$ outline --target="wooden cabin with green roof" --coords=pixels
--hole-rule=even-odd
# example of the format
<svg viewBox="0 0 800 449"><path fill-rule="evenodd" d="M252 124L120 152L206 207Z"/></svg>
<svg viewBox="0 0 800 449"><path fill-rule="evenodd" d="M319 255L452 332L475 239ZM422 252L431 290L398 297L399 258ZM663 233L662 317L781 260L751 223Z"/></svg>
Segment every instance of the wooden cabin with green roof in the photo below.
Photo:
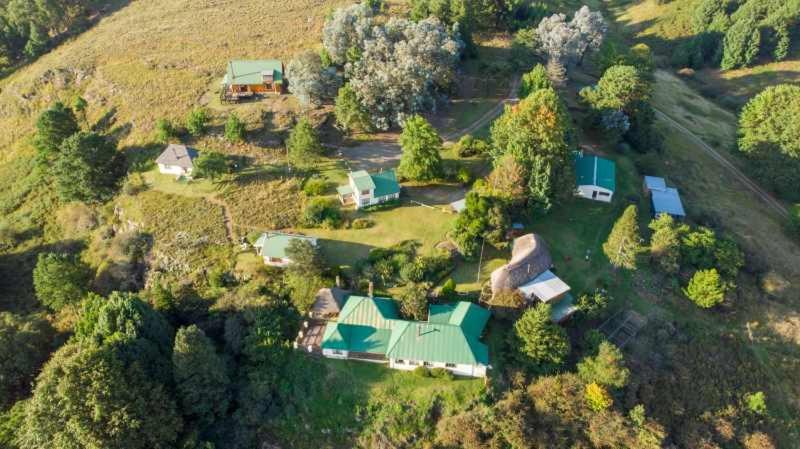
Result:
<svg viewBox="0 0 800 449"><path fill-rule="evenodd" d="M611 202L616 188L615 177L615 163L610 160L593 155L587 155L580 151L575 158L576 188L577 195L588 199L605 202Z"/></svg>
<svg viewBox="0 0 800 449"><path fill-rule="evenodd" d="M293 234L278 232L266 232L261 235L253 245L258 255L262 257L265 264L273 267L285 268L293 262L287 253L287 250L291 242L295 240L305 241L309 243L313 246L317 246L317 238L297 234Z"/></svg>
<svg viewBox="0 0 800 449"><path fill-rule="evenodd" d="M322 355L330 358L351 359L385 363L392 369L411 370L421 366L446 369L457 375L473 377L485 377L489 364L488 347L479 340L491 314L488 310L467 301L444 305L430 305L428 321L413 321L401 319L397 303L393 299L350 295L346 299L337 319L326 323L319 345ZM314 351L314 348L302 346L304 350ZM313 332L308 329L300 332Z"/></svg>
<svg viewBox="0 0 800 449"><path fill-rule="evenodd" d="M377 173L371 174L363 170L348 173L348 184L337 187L337 192L340 200L343 205L353 205L357 209L382 203L399 198L400 190L400 185L397 180L394 170L387 170Z"/></svg>
<svg viewBox="0 0 800 449"><path fill-rule="evenodd" d="M240 99L261 95L282 93L284 88L284 67L282 62L278 60L233 60L228 62L226 73L222 82L222 99L236 101Z"/></svg>

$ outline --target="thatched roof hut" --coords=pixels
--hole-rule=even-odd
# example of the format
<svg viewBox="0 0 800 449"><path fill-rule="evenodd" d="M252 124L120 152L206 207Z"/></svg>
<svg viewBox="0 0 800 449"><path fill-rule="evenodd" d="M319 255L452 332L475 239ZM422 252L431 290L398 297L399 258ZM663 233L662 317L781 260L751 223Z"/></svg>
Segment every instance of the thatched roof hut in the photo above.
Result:
<svg viewBox="0 0 800 449"><path fill-rule="evenodd" d="M351 292L337 287L320 289L315 297L315 301L310 311L311 317L321 319L333 318L337 316Z"/></svg>
<svg viewBox="0 0 800 449"><path fill-rule="evenodd" d="M501 291L514 290L552 267L552 259L546 244L542 238L535 234L526 234L514 240L511 259L509 263L493 271L491 275L491 286L493 295Z"/></svg>

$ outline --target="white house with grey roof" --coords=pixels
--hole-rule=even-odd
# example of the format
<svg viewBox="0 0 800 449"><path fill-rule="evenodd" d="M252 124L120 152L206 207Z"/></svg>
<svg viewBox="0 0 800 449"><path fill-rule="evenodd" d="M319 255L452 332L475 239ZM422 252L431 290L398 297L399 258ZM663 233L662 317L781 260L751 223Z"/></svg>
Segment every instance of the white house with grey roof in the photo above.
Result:
<svg viewBox="0 0 800 449"><path fill-rule="evenodd" d="M185 145L175 144L169 144L166 149L162 152L156 160L160 173L178 176L191 176L194 167L193 162L199 155L198 151Z"/></svg>

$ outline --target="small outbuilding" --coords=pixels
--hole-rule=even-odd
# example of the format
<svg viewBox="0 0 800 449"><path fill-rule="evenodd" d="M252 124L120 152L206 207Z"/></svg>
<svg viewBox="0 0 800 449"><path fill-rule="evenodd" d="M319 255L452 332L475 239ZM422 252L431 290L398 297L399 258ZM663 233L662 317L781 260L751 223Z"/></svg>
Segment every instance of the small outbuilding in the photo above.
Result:
<svg viewBox="0 0 800 449"><path fill-rule="evenodd" d="M582 152L578 152L575 158L576 186L576 195L593 200L605 202L611 202L616 188L615 179L615 163L610 160L593 155L587 155Z"/></svg>
<svg viewBox="0 0 800 449"><path fill-rule="evenodd" d="M667 214L677 219L683 219L686 215L679 192L676 188L668 187L664 179L659 177L644 176L644 192L650 196L653 216L656 217L661 214Z"/></svg>
<svg viewBox="0 0 800 449"><path fill-rule="evenodd" d="M261 235L253 245L258 255L262 257L266 265L284 268L293 262L288 256L286 251L292 241L297 240L306 241L312 244L313 246L317 246L317 238L302 235L276 232L268 232Z"/></svg>
<svg viewBox="0 0 800 449"><path fill-rule="evenodd" d="M194 167L193 162L199 155L198 151L185 145L177 144L169 144L166 149L162 152L156 160L160 173L178 176L191 176Z"/></svg>

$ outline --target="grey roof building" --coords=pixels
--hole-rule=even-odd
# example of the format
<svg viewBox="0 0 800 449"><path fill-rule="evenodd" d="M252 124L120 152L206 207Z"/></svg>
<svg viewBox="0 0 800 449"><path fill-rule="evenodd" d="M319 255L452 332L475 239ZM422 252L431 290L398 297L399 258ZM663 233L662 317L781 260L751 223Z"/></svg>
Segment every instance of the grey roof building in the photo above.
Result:
<svg viewBox="0 0 800 449"><path fill-rule="evenodd" d="M169 144L166 149L162 152L156 160L156 163L160 166L179 167L185 170L193 169L193 160L197 158L199 154L197 150L188 146L179 144Z"/></svg>

